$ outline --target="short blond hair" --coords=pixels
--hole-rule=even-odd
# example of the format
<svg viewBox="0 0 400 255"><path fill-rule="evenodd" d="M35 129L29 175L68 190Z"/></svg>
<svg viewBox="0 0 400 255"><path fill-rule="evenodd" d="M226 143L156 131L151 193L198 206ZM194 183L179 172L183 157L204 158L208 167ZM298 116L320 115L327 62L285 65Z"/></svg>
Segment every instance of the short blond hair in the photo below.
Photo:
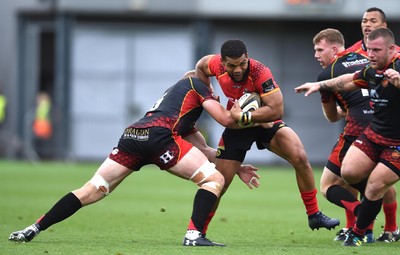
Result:
<svg viewBox="0 0 400 255"><path fill-rule="evenodd" d="M325 39L327 43L332 44L340 44L338 45L343 46L345 45L345 41L343 36L341 32L339 30L331 28L328 28L321 31L316 35L315 35L313 39L313 43L316 44L320 42L324 39Z"/></svg>

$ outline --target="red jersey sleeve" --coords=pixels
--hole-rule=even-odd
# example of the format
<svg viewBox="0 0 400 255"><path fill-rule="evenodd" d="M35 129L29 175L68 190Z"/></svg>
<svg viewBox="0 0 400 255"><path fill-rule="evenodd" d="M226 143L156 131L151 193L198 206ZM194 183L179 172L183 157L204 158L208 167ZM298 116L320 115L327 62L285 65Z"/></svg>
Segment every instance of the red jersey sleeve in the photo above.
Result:
<svg viewBox="0 0 400 255"><path fill-rule="evenodd" d="M219 76L224 73L225 73L225 69L223 65L222 64L221 57L218 53L218 55L214 55L209 58L208 63L208 68L210 73L218 79L218 75Z"/></svg>

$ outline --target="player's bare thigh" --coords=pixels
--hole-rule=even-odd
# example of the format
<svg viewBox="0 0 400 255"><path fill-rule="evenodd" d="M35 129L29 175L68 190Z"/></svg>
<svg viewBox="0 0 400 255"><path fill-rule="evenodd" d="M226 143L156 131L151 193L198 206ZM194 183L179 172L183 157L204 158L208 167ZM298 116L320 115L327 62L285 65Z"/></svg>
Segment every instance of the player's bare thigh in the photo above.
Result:
<svg viewBox="0 0 400 255"><path fill-rule="evenodd" d="M214 164L209 162L206 156L197 148L193 146L185 156L179 160L177 164L167 171L175 175L185 179L189 179L198 185L207 190L214 193L218 197L224 184L224 178L221 173L216 170ZM211 181L214 185L202 185Z"/></svg>
<svg viewBox="0 0 400 255"><path fill-rule="evenodd" d="M385 165L381 163L378 163L370 175L365 193L366 197L371 200L377 200L383 197L384 194L388 188L399 180L399 176L390 169Z"/></svg>
<svg viewBox="0 0 400 255"><path fill-rule="evenodd" d="M281 127L276 133L272 139L270 145L269 149L278 155L287 160L293 165L303 164L303 167L307 167L312 168L309 164L305 150L303 145L300 139L296 133L289 127Z"/></svg>
<svg viewBox="0 0 400 255"><path fill-rule="evenodd" d="M195 171L199 168L207 161L208 161L207 157L197 148L193 146L186 155L177 162L177 164L167 171L175 175L188 180L193 175Z"/></svg>
<svg viewBox="0 0 400 255"><path fill-rule="evenodd" d="M93 203L101 199L106 195L114 190L128 175L132 173L132 170L131 170L108 158L100 165L93 178L82 187L72 192L79 198L83 206L89 204ZM104 190L103 188L99 188L102 183L106 184L102 186L109 186ZM95 179L101 181L92 181ZM99 185L96 186L96 183L100 183Z"/></svg>
<svg viewBox="0 0 400 255"><path fill-rule="evenodd" d="M350 184L354 184L358 183L368 176L376 165L376 163L371 160L364 152L355 146L351 145L343 160L341 170L342 177L346 182Z"/></svg>

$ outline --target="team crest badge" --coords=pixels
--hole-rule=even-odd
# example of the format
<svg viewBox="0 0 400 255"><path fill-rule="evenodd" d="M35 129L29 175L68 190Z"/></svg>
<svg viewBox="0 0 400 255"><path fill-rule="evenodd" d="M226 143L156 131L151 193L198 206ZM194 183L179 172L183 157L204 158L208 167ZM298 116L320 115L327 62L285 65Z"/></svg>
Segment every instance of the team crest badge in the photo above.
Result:
<svg viewBox="0 0 400 255"><path fill-rule="evenodd" d="M395 149L392 153L392 155L391 155L393 159L398 159L400 156L400 151L396 150Z"/></svg>

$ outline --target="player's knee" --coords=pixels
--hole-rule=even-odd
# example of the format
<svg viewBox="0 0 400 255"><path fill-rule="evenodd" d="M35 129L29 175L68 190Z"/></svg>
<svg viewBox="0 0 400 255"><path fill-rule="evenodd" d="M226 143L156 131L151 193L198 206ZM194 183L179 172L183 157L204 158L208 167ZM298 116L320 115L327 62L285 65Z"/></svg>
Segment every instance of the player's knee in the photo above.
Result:
<svg viewBox="0 0 400 255"><path fill-rule="evenodd" d="M222 174L218 171L216 169L214 164L209 162L210 161L206 161L203 165L199 167L191 177L190 180L191 180L199 186L202 187L206 188L207 186L207 190L215 190L218 194L221 192L222 188L224 185L224 178Z"/></svg>
<svg viewBox="0 0 400 255"><path fill-rule="evenodd" d="M96 188L98 190L103 194L105 195L109 195L109 183L100 175L96 173L89 182L89 183L93 184Z"/></svg>

